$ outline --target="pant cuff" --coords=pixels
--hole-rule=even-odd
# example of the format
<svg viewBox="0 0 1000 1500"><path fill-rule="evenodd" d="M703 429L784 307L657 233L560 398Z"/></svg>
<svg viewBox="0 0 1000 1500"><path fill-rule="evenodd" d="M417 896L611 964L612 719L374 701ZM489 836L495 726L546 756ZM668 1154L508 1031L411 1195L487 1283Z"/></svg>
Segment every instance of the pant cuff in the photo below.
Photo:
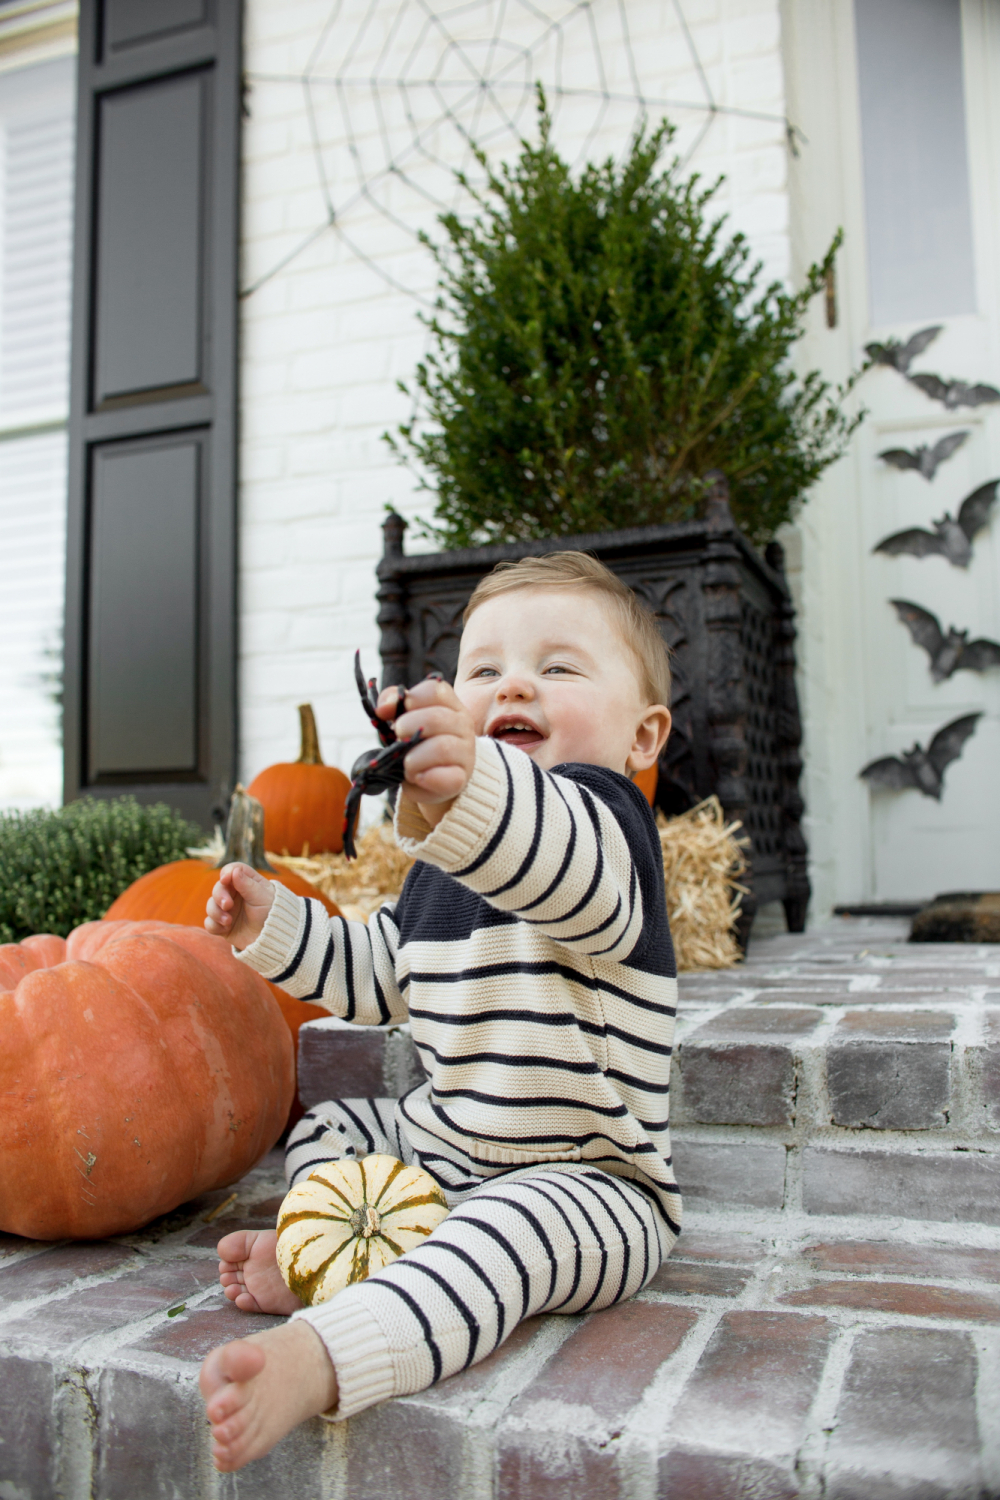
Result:
<svg viewBox="0 0 1000 1500"><path fill-rule="evenodd" d="M396 1394L396 1373L387 1338L381 1327L357 1295L357 1288L347 1288L329 1301L293 1314L293 1318L306 1320L319 1335L335 1368L338 1385L338 1401L336 1407L323 1415L328 1420L344 1420Z"/></svg>

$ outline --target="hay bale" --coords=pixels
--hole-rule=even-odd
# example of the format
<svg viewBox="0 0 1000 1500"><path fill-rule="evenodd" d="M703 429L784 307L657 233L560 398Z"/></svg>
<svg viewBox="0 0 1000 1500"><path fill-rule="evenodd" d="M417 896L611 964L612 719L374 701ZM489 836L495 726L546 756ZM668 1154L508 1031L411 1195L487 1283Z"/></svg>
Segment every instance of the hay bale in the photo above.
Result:
<svg viewBox="0 0 1000 1500"><path fill-rule="evenodd" d="M668 913L679 970L712 969L733 966L742 956L733 933L745 889L736 882L747 866L740 841L735 836L741 824L727 824L719 801L714 795L686 813L667 821L660 815L657 820L662 853ZM366 921L384 900L396 898L414 861L397 847L390 823L371 826L358 840L358 859L349 862L343 854L294 857L268 853L268 861L295 871L337 904L348 919Z"/></svg>
<svg viewBox="0 0 1000 1500"><path fill-rule="evenodd" d="M742 958L734 930L746 888L738 884L738 878L747 868L743 850L748 841L735 838L741 823L727 824L719 799L713 795L683 815L667 820L660 814L657 818L662 853L668 916L679 970L727 968Z"/></svg>
<svg viewBox="0 0 1000 1500"><path fill-rule="evenodd" d="M357 841L357 858L351 862L342 854L293 857L267 853L268 862L288 868L317 887L325 896L334 901L349 920L365 921L385 900L397 898L414 860L397 847L391 823L382 823L370 827Z"/></svg>

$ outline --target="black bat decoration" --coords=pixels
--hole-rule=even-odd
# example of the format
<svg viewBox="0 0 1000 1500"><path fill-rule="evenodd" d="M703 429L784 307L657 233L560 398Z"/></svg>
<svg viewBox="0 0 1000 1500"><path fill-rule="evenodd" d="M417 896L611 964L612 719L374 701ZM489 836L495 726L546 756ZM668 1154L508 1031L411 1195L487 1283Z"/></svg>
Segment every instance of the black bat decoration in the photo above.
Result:
<svg viewBox="0 0 1000 1500"><path fill-rule="evenodd" d="M982 383L971 385L959 380L943 380L935 374L917 374L905 377L924 392L930 398L941 402L948 410L994 403L1000 401L1000 390L990 385Z"/></svg>
<svg viewBox="0 0 1000 1500"><path fill-rule="evenodd" d="M971 559L973 538L987 523L990 511L996 499L997 479L986 483L971 493L962 503L957 520L947 511L940 520L933 521L934 532L918 528L907 529L884 538L872 551L891 555L908 554L921 558L932 555L942 555L953 565L967 568Z"/></svg>
<svg viewBox="0 0 1000 1500"><path fill-rule="evenodd" d="M875 786L898 790L914 787L924 794L940 801L942 792L944 771L950 763L961 756L965 742L973 733L982 714L977 712L952 721L937 732L926 751L918 741L900 757L887 757L872 761L858 774Z"/></svg>
<svg viewBox="0 0 1000 1500"><path fill-rule="evenodd" d="M882 343L872 343L864 346L873 364L887 366L895 369L905 376L913 359L922 352L936 337L943 325L933 325L918 331L905 343L892 339Z"/></svg>
<svg viewBox="0 0 1000 1500"><path fill-rule="evenodd" d="M947 434L931 447L920 445L914 450L895 448L879 452L878 457L898 470L915 470L930 482L941 463L948 459L964 442L970 434L968 429Z"/></svg>
<svg viewBox="0 0 1000 1500"><path fill-rule="evenodd" d="M960 631L950 625L947 635L942 632L938 617L911 601L894 599L889 601L894 607L901 622L907 626L913 642L929 654L931 675L935 682L945 681L957 670L970 670L981 672L1000 666L1000 643L984 638L968 641L968 630Z"/></svg>

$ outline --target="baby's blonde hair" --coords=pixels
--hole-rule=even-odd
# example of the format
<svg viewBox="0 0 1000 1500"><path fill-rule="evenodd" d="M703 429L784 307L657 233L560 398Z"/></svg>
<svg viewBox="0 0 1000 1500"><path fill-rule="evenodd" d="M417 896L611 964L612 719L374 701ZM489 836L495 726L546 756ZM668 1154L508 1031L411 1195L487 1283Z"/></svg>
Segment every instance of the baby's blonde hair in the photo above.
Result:
<svg viewBox="0 0 1000 1500"><path fill-rule="evenodd" d="M463 626L479 606L496 595L528 588L575 588L596 595L606 607L619 634L637 664L639 685L648 703L669 706L671 679L668 650L653 614L615 574L596 558L584 552L567 550L516 561L502 561L476 586L463 615Z"/></svg>

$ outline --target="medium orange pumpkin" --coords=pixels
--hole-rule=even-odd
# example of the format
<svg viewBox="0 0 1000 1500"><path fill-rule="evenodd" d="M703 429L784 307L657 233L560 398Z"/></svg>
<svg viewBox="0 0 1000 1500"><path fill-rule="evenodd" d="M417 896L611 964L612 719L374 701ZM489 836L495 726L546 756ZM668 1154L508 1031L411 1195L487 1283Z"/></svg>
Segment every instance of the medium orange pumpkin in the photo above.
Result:
<svg viewBox="0 0 1000 1500"><path fill-rule="evenodd" d="M304 704L299 707L301 743L300 757L293 763L278 763L263 770L249 785L249 793L260 801L264 809L270 849L276 852L294 856L341 851L345 802L351 783L344 773L322 761L312 705Z"/></svg>
<svg viewBox="0 0 1000 1500"><path fill-rule="evenodd" d="M655 797L658 781L658 763L654 762L652 766L643 771L638 772L634 778L634 783L645 796L651 807L655 807Z"/></svg>
<svg viewBox="0 0 1000 1500"><path fill-rule="evenodd" d="M217 865L211 866L198 859L174 861L148 872L125 890L104 914L107 920L136 920L149 919L200 927L204 924L206 906L218 877L218 868L235 861L245 862L270 879L280 882L295 894L320 901L331 915L340 915L339 908L305 880L285 868L276 870L267 863L264 848L264 815L260 804L239 785L232 796L225 850Z"/></svg>
<svg viewBox="0 0 1000 1500"><path fill-rule="evenodd" d="M234 959L227 943L200 930L161 923L102 921L85 924L64 940L42 935L0 948L0 1229L26 1237L92 1239L130 1232L203 1192L234 1182L254 1165L280 1136L295 1090L292 1045L287 1027L262 978Z"/></svg>

